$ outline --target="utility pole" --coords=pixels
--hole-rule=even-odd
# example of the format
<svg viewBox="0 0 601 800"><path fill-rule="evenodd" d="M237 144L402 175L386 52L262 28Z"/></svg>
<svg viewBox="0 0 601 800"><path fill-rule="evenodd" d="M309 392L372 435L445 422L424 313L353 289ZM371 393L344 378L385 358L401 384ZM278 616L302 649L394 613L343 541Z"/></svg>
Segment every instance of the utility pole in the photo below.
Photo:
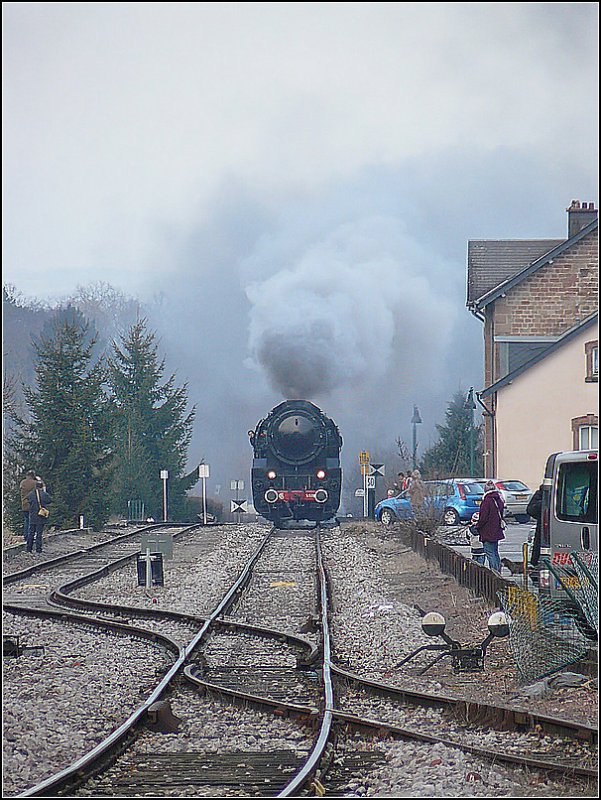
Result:
<svg viewBox="0 0 601 800"><path fill-rule="evenodd" d="M411 422L413 426L413 451L412 455L413 467L414 471L417 467L417 424L421 424L422 421L417 405L414 405L414 409L412 418Z"/></svg>

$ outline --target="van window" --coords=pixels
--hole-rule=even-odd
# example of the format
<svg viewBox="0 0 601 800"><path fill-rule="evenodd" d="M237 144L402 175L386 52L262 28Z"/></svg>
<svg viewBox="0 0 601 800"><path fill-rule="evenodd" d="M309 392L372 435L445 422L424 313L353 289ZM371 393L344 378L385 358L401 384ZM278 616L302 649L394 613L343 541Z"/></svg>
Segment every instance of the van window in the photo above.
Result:
<svg viewBox="0 0 601 800"><path fill-rule="evenodd" d="M561 464L559 470L557 494L557 516L559 520L587 523L597 523L597 462L574 462Z"/></svg>

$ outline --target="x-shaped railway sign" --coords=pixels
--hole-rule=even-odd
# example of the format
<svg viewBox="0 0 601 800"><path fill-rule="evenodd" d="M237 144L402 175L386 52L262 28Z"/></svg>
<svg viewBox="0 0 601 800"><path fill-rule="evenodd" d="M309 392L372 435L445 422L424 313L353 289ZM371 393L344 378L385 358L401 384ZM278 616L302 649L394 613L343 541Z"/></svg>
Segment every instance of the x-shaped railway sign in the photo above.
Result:
<svg viewBox="0 0 601 800"><path fill-rule="evenodd" d="M385 473L385 464L375 464L371 463L370 466L369 476L370 475L381 477L384 477Z"/></svg>
<svg viewBox="0 0 601 800"><path fill-rule="evenodd" d="M231 500L231 513L247 513L248 509L247 500Z"/></svg>

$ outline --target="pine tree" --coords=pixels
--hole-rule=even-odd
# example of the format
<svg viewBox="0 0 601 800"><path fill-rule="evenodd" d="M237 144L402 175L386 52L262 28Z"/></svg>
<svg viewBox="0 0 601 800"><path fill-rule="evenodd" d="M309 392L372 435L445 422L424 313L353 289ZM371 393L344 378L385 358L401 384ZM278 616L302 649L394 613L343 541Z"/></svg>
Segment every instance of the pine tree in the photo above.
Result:
<svg viewBox="0 0 601 800"><path fill-rule="evenodd" d="M113 483L113 501L116 509L125 515L130 500L144 504L145 513L161 520L163 514L163 484L160 477L161 469L169 472L168 510L171 519L185 518L186 492L197 480L196 474L184 475L195 410L187 413L187 385L176 387L174 375L164 381L164 360L159 360L155 334L147 330L146 320L142 319L129 328L119 343L113 343L113 354L109 361L109 378L116 407L116 459Z"/></svg>
<svg viewBox="0 0 601 800"><path fill-rule="evenodd" d="M107 490L110 476L111 449L110 444L111 423L110 402L103 389L105 374L102 361L94 359L95 339L84 316L71 306L56 312L33 343L36 356L36 386L23 388L30 418L18 420L19 448L22 463L28 463L44 479L52 495L51 522L62 527L77 525L82 514L89 526L99 529L109 517Z"/></svg>
<svg viewBox="0 0 601 800"><path fill-rule="evenodd" d="M474 477L482 473L483 466L481 436L481 425L474 425L471 401L466 401L466 394L458 390L449 403L445 416L447 422L443 425L436 424L439 440L424 453L420 468L424 476L430 478L465 476ZM471 467L471 444L472 440L474 444L474 476L470 475Z"/></svg>

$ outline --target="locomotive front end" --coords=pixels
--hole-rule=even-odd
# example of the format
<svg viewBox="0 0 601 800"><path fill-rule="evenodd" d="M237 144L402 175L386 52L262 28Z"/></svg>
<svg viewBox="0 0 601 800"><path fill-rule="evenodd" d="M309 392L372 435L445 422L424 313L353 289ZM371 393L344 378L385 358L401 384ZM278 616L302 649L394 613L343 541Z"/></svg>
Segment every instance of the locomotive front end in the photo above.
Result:
<svg viewBox="0 0 601 800"><path fill-rule="evenodd" d="M313 403L298 400L285 402L274 408L268 417L260 422L255 430L249 433L254 451L254 457L251 478L254 505L257 512L277 525L287 520L309 520L317 522L328 520L335 515L340 502L341 474L339 455L342 441L336 425Z"/></svg>

